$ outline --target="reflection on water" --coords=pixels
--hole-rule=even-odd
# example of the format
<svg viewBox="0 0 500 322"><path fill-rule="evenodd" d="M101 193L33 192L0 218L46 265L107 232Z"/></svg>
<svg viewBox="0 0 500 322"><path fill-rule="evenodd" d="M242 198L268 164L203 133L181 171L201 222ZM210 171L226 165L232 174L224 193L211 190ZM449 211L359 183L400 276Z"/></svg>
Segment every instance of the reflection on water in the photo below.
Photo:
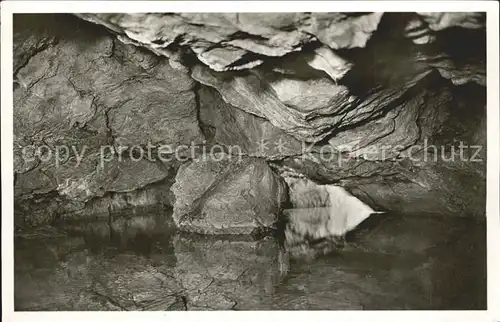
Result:
<svg viewBox="0 0 500 322"><path fill-rule="evenodd" d="M128 218L122 217L109 222L80 223L63 227L39 230L30 234L24 233L15 238L15 310L171 310L332 309L484 309L486 305L485 258L485 225L468 220L433 218L403 218L396 216L380 215L370 218L344 239L330 237L320 229L321 215L309 223L300 216L290 216L285 235L285 242L269 236L256 241L249 236L204 236L179 233L174 229L169 215L147 214Z"/></svg>
<svg viewBox="0 0 500 322"><path fill-rule="evenodd" d="M293 258L310 261L320 256L337 251L344 245L342 236L341 238L332 227L338 226L342 226L332 220L331 207L319 207L317 208L305 208L289 209L285 211L284 216L284 243L287 253Z"/></svg>

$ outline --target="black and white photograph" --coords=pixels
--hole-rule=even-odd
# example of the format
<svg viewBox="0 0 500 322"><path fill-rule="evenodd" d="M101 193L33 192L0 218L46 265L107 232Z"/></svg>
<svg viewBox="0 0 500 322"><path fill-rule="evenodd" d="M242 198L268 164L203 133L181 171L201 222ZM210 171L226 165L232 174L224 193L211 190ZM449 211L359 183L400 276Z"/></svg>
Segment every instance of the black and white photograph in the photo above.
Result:
<svg viewBox="0 0 500 322"><path fill-rule="evenodd" d="M495 304L493 270L500 247L498 201L498 3L478 5L476 10L389 10L391 4L338 10L333 2L322 11L290 11L290 2L281 1L268 13L257 2L252 10L236 11L230 1L203 13L202 3L185 5L186 10L165 10L153 10L145 5L139 10L120 9L119 1L102 10L96 1L87 1L86 10L72 10L70 5L42 12L27 9L14 12L9 1L2 3L2 271L4 301L11 312L84 311L334 311L490 311ZM496 21L496 43L489 43L489 20Z"/></svg>

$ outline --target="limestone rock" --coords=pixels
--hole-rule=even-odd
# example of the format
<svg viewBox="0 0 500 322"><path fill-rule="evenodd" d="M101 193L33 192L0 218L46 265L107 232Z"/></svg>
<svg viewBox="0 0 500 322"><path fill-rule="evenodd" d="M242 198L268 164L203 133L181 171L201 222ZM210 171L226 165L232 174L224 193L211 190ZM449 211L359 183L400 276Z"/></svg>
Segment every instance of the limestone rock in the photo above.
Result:
<svg viewBox="0 0 500 322"><path fill-rule="evenodd" d="M130 159L134 147L139 150L147 145L168 145L175 149L178 145L201 142L202 136L198 123L193 81L188 76L173 69L167 61L136 47L120 43L105 31L71 16L59 15L38 15L33 17L20 15L14 19L16 62L14 81L14 169L16 173L15 192L18 197L28 199L57 192L69 201L86 201L103 195L107 192L128 192L165 179L168 174L169 165L165 166L148 160L146 155L135 160Z"/></svg>
<svg viewBox="0 0 500 322"><path fill-rule="evenodd" d="M436 30L441 30L446 28L457 27L461 27L471 29L485 28L486 19L486 15L484 13L474 12L426 12L417 12L428 24L431 29Z"/></svg>
<svg viewBox="0 0 500 322"><path fill-rule="evenodd" d="M446 149L443 154L448 157L460 143L485 146L485 15L480 13L336 13L214 14L188 13L144 14L77 14L93 24L71 15L18 15L14 22L14 156L16 210L16 225L39 225L53 222L55 218L107 216L107 210L149 203L171 204L170 185L181 163L200 157L183 152L184 162L160 162L143 158L136 162L137 151L149 145L212 147L220 145L225 153L251 160L274 163L277 168L287 166L321 184L342 186L375 210L399 211L406 214L435 212L459 215L472 214L481 218L484 211L485 162L411 160L412 156L425 156L424 142ZM199 206L212 216L222 207L220 194L231 196L235 208L248 210L241 230L247 232L256 213L236 195L247 182L228 174L230 181L217 183L215 191L197 190L183 207L187 214ZM205 171L213 173L207 187L233 165L209 161L207 168L184 164L181 173L194 166L190 178L203 178ZM255 196L270 201L261 204L267 210L276 208L277 193L271 183ZM275 218L264 214L263 226L268 226ZM188 225L206 231L206 222ZM203 194L201 204L187 206ZM112 158L101 167L102 155ZM485 161L485 148L477 154ZM414 206L401 208L405 201ZM220 228L225 219L217 217Z"/></svg>
<svg viewBox="0 0 500 322"><path fill-rule="evenodd" d="M483 87L471 84L458 87L442 79L436 72L426 78L425 85L415 87L406 98L406 102L375 121L341 132L330 139L330 144L296 157L290 157L276 163L281 167L290 167L317 182L339 185L344 187L351 193L377 211L392 211L406 215L438 214L449 216L471 216L482 218L485 211L485 158L481 153L486 147L484 134L485 102L479 98L484 97Z"/></svg>
<svg viewBox="0 0 500 322"><path fill-rule="evenodd" d="M234 107L224 101L220 95L215 89L205 86L201 86L198 92L200 99L200 121L206 129L205 137L212 143L225 146L228 152L237 155L245 155L257 157L264 157L268 159L280 159L286 156L297 155L302 153L302 143L284 131L272 125L269 121Z"/></svg>
<svg viewBox="0 0 500 322"><path fill-rule="evenodd" d="M340 121L343 116L327 116L313 119L313 115L322 114L322 109L326 109L325 114L332 113L331 109L339 109L350 104L347 91L338 88L333 84L325 84L325 97L319 96L314 97L319 103L313 104L319 111L308 108L307 91L312 95L311 89L315 86L308 86L301 82L295 82L291 79L288 85L278 78L274 83L272 78L267 77L270 81L263 79L257 74L245 72L234 74L223 74L214 72L203 66L195 66L192 73L192 77L204 84L215 88L219 91L226 102L249 113L268 119L273 125L285 131L300 140L313 141L319 140L327 135L329 130L335 125L335 120ZM335 100L346 105L334 105ZM289 103L296 108L288 107L285 102ZM290 86L295 86L295 91L290 90ZM290 97L290 93L298 93L294 96ZM330 95L328 90L332 91Z"/></svg>
<svg viewBox="0 0 500 322"><path fill-rule="evenodd" d="M198 59L216 71L252 68L264 62L260 58L282 56L295 51L300 51L304 46L317 40L334 49L364 47L371 35L375 31L382 16L382 13L368 13L359 15L336 13L228 13L215 15L207 13L133 14L76 14L82 18L104 26L129 38L134 41L159 53L169 56L168 47L181 46L188 47L197 55Z"/></svg>
<svg viewBox="0 0 500 322"><path fill-rule="evenodd" d="M176 177L176 181L171 188L175 196L174 215L174 220L180 229L201 233L214 234L246 234L259 229L269 227L277 220L287 196L284 183L280 177L274 173L263 159L243 158L227 155L216 155L201 159L197 159L180 167Z"/></svg>
<svg viewBox="0 0 500 322"><path fill-rule="evenodd" d="M335 54L333 50L326 46L316 48L311 56L306 58L307 64L316 69L321 70L328 74L332 80L337 80L342 78L351 68L352 64L348 62L344 59Z"/></svg>
<svg viewBox="0 0 500 322"><path fill-rule="evenodd" d="M474 82L482 86L486 86L486 74L485 65L480 62L469 62L457 66L453 59L448 58L446 59L442 59L432 63L429 63L429 65L437 69L443 78L449 79L455 85L463 85L469 82Z"/></svg>

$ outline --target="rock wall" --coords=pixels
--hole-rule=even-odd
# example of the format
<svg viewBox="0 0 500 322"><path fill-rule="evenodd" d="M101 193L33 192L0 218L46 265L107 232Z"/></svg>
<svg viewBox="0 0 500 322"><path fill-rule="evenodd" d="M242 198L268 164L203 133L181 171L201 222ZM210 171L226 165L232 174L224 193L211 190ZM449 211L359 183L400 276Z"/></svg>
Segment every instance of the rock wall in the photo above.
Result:
<svg viewBox="0 0 500 322"><path fill-rule="evenodd" d="M72 213L81 214L98 198L112 199L110 195L118 193L125 194L157 185L167 193L177 166L173 163L162 163L143 158L135 160L130 148L136 146L170 144L174 146L203 139L198 125L194 83L187 75L173 70L167 61L135 47L122 44L105 31L70 16L56 15L16 16L14 23L14 130L14 155L16 210L22 210L23 218L16 218L19 225L51 223L57 216ZM169 204L168 195L163 196L159 193L152 201ZM106 211L105 204L101 210Z"/></svg>
<svg viewBox="0 0 500 322"><path fill-rule="evenodd" d="M284 180L274 173L264 160L253 158L245 158L241 160L236 160L229 155L224 155L219 159L196 159L181 166L177 174L175 184L171 187L176 199L174 207L174 220L178 227L191 232L214 234L246 234L271 227L277 220L288 197Z"/></svg>
<svg viewBox="0 0 500 322"><path fill-rule="evenodd" d="M483 218L485 213L486 146L485 15L472 13L366 13L190 14L136 14L16 15L14 21L14 151L16 227L27 227L92 216L106 216L118 209L155 204L174 206L184 199L185 173L199 155L188 148L221 146L225 153L241 156L243 164L259 164L251 171L272 179L267 183L235 177L217 186L219 193L237 191L247 184L257 200L267 200L264 206L250 203L249 209L263 207L266 216L280 212L281 204L288 196L281 191L282 180L276 174L289 169L318 183L341 186L377 211L388 211L406 215L429 214ZM161 159L160 144L182 151L182 157ZM208 208L217 197L203 195L203 206ZM193 172L189 180L202 180L206 172ZM136 153L150 146L147 157ZM227 209L240 209L237 202Z"/></svg>

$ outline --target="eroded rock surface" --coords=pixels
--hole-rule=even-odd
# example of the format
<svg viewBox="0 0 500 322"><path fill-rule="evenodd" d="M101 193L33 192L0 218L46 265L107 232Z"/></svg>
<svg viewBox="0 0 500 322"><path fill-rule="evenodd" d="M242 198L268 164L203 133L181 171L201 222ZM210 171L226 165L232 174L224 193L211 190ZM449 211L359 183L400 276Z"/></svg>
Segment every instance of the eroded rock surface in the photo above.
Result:
<svg viewBox="0 0 500 322"><path fill-rule="evenodd" d="M240 158L230 155L223 154L205 158L196 159L180 167L172 190L175 196L174 219L179 228L193 232L215 234L242 234L269 227L276 222L287 198L286 187L283 179L273 172L264 160L255 158Z"/></svg>
<svg viewBox="0 0 500 322"><path fill-rule="evenodd" d="M302 154L303 144L298 140L284 131L274 126L267 120L234 107L224 101L219 93L214 89L207 86L200 86L198 93L200 100L200 121L206 129L205 136L209 142L220 145L225 146L228 153L236 155L245 155L265 158L270 160L281 159L287 156L299 155Z"/></svg>
<svg viewBox="0 0 500 322"><path fill-rule="evenodd" d="M42 219L30 214L19 222L25 221L29 224L50 222L57 208L65 207L67 203L84 203L108 193L130 192L167 179L174 166L139 158L131 159L130 149L135 146L167 144L175 148L179 144L201 141L202 137L198 124L193 81L186 75L171 68L168 61L130 45L124 45L102 30L70 16L53 15L17 16L14 22L15 73L14 107L14 169L16 174L15 191L16 198L26 205L43 196L58 197L60 201L44 209L45 215ZM38 205L25 212L36 211ZM61 213L72 210L64 209Z"/></svg>
<svg viewBox="0 0 500 322"><path fill-rule="evenodd" d="M334 49L345 48L364 47L372 32L375 31L382 15L381 13L352 14L334 13L229 13L215 15L207 13L174 13L172 14L77 14L82 18L105 26L128 37L134 41L159 53L170 56L169 50L171 46L187 46L197 55L198 59L215 70L219 71L254 67L263 61L258 56L282 56L288 53L301 50L303 46L318 40Z"/></svg>
<svg viewBox="0 0 500 322"><path fill-rule="evenodd" d="M249 232L251 227L270 225L282 199L275 174L266 170L269 162L277 169L290 168L319 184L341 186L375 210L412 214L431 214L485 217L485 15L480 13L302 13L266 14L250 14L144 13L140 14L77 14L81 18L65 15L16 16L14 27L14 156L16 211L16 226L37 226L72 217L108 217L109 213L120 208L154 204L171 205L175 202L169 188L176 177L182 181L182 174L198 156L184 151L183 160L164 162L143 157L136 161L137 153L133 148L166 144L172 147L221 145L226 153L254 161L270 181L252 197L266 202L245 201L239 194L249 182L228 174L230 179L217 184L217 194L206 187L186 194L178 184L174 190L184 198L184 206L177 205L177 219L210 214L217 227L208 228L208 222L185 225L198 232L224 231L224 212L242 210L238 232ZM194 169L190 177L205 182L207 172L226 174L225 166ZM467 145L466 158L458 156L459 144ZM54 159L58 146L70 147ZM256 213L266 213L254 223ZM222 202L229 195L232 202ZM44 145L42 150L31 149Z"/></svg>
<svg viewBox="0 0 500 322"><path fill-rule="evenodd" d="M479 57L484 54L484 36L477 31L485 28L484 15L475 13L397 14L368 13L362 14L310 13L300 14L292 13L265 15L249 14L78 14L83 18L105 26L120 34L122 39L129 39L137 45L146 47L160 55L170 57L188 66L192 65L187 58L192 51L203 66L195 66L192 72L193 78L218 90L227 102L250 113L266 118L274 125L289 132L297 138L315 142L320 140L339 127L351 126L370 119L370 115L379 114L418 80L421 73L436 70L456 84L472 82L485 85L484 61ZM382 85L381 92L367 99L348 80L359 73L368 62L377 66L368 66L374 73L362 81L376 87ZM458 52L449 39L465 35L476 44L466 51ZM312 79L304 79L299 65L321 72ZM388 77L381 69L401 69L391 75L393 88L383 89ZM427 44L425 48L412 48L413 43L417 45ZM227 71L247 69L250 73ZM272 68L278 75L263 71ZM287 61L299 63L292 67ZM352 48L365 48L358 52ZM296 79L282 73L295 75Z"/></svg>
<svg viewBox="0 0 500 322"><path fill-rule="evenodd" d="M420 88L413 98L393 111L400 114L393 120L385 118L348 131L332 138L331 142L339 140L339 145L326 149L321 153L313 151L304 156L286 158L281 165L298 170L318 182L341 185L377 211L393 211L404 214L435 214L458 216L472 216L483 218L485 211L485 197L486 160L484 154L486 143L484 132L484 101L473 100L472 97L484 97L483 89L475 85L464 86L457 89L448 83L444 83L435 75L429 84L432 88Z"/></svg>
<svg viewBox="0 0 500 322"><path fill-rule="evenodd" d="M213 14L189 13L93 14L76 15L15 15L14 24L14 179L16 240L15 305L17 310L162 310L295 309L480 309L486 308L484 223L486 190L486 34L484 13L337 13ZM160 144L182 152L167 161L158 160ZM152 145L152 158L137 151ZM426 215L465 217L472 218L430 218ZM65 230L46 228L47 223Z"/></svg>

